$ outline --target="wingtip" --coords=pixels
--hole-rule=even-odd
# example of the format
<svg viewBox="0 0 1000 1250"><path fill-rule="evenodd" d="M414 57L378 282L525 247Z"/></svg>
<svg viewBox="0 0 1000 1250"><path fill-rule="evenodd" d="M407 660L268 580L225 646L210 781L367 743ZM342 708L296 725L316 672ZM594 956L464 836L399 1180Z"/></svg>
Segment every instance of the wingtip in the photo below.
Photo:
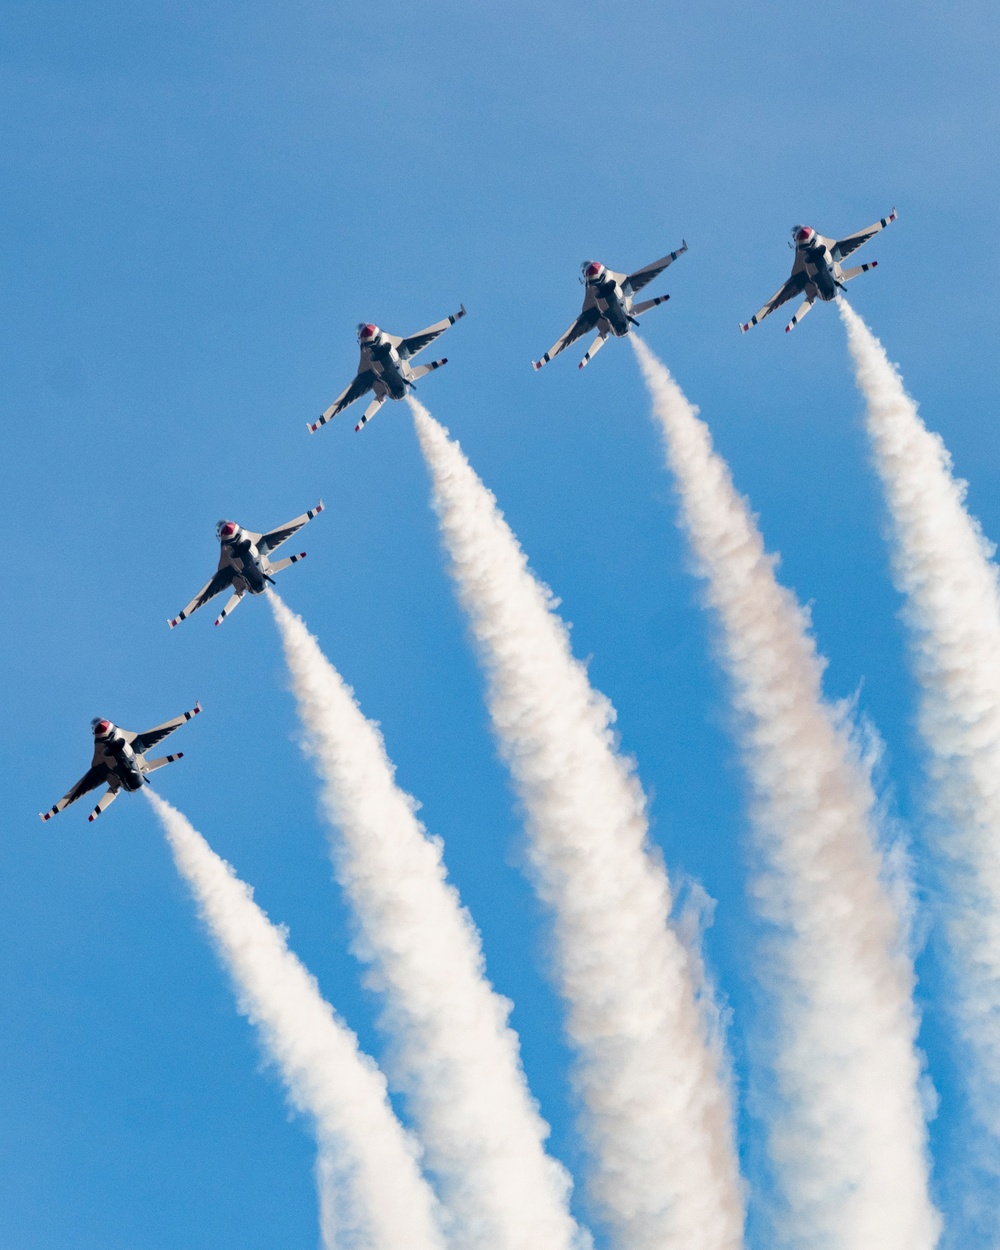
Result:
<svg viewBox="0 0 1000 1250"><path fill-rule="evenodd" d="M184 754L183 752L176 752L174 758L177 760L183 758Z"/></svg>
<svg viewBox="0 0 1000 1250"><path fill-rule="evenodd" d="M870 262L871 269L872 268L878 267L879 262L877 260Z"/></svg>
<svg viewBox="0 0 1000 1250"><path fill-rule="evenodd" d="M789 323L785 328L786 333L790 332L793 327L792 323Z"/></svg>
<svg viewBox="0 0 1000 1250"><path fill-rule="evenodd" d="M325 505L322 499L321 499L316 506L314 510L317 514L325 510Z"/></svg>
<svg viewBox="0 0 1000 1250"><path fill-rule="evenodd" d="M320 425L320 422L313 423L307 422L307 428L311 435L317 431Z"/></svg>
<svg viewBox="0 0 1000 1250"><path fill-rule="evenodd" d="M198 700L191 714L195 715L200 714L202 710L202 706Z"/></svg>
<svg viewBox="0 0 1000 1250"><path fill-rule="evenodd" d="M97 817L96 818L96 813L91 813L88 817L88 822L91 823L95 821Z"/></svg>
<svg viewBox="0 0 1000 1250"><path fill-rule="evenodd" d="M48 821L51 817L51 813L39 813L39 818L44 822Z"/></svg>
<svg viewBox="0 0 1000 1250"><path fill-rule="evenodd" d="M168 627L172 629L176 627L179 622L177 618L168 618Z"/></svg>
<svg viewBox="0 0 1000 1250"><path fill-rule="evenodd" d="M739 323L740 332L744 334L748 331L749 327L749 323Z"/></svg>
<svg viewBox="0 0 1000 1250"><path fill-rule="evenodd" d="M542 362L532 360L531 364L533 371L539 371L542 367Z"/></svg>

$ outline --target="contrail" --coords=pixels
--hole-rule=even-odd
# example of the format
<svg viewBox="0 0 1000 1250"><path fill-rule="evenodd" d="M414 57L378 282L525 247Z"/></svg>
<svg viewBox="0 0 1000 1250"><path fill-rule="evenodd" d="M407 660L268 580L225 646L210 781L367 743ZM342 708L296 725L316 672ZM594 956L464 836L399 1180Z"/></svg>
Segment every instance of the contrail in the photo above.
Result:
<svg viewBox="0 0 1000 1250"><path fill-rule="evenodd" d="M460 601L468 614L488 680L488 702L496 736L526 810L529 858L539 894L554 913L556 976L568 1009L567 1032L577 1055L575 1083L582 1101L584 1134L593 1160L592 1194L620 1244L632 1250L733 1250L741 1244L743 1211L728 1092L721 1074L721 1048L707 1028L699 996L705 993L690 954L668 923L672 897L662 861L648 843L645 800L631 763L617 752L612 728L614 709L589 683L585 668L571 654L568 633L549 590L538 582L491 495L445 430L411 397L416 430L432 478L434 503Z"/></svg>
<svg viewBox="0 0 1000 1250"><path fill-rule="evenodd" d="M446 876L440 839L430 839L416 815L417 803L397 786L379 728L364 717L350 690L302 622L272 591L269 597L281 635L301 719L307 734L306 746L323 784L323 805L336 835L330 840L338 880L348 895L358 926L357 954L374 968L373 982L386 1003L380 1023L392 1040L388 1071L406 1093L426 1153L425 1160L453 1220L452 1239L465 1246L493 1250L563 1250L588 1239L576 1226L568 1210L571 1181L565 1169L544 1151L549 1129L539 1114L521 1066L518 1037L507 1022L512 1003L496 994L487 980L479 933Z"/></svg>
<svg viewBox="0 0 1000 1250"><path fill-rule="evenodd" d="M915 1045L917 1022L912 996L914 977L901 926L886 889L877 841L875 794L844 717L824 702L820 684L824 663L816 651L807 614L775 577L775 558L769 555L746 501L735 491L728 468L712 447L710 433L667 370L633 333L634 344L679 491L682 521L719 623L720 658L731 680L741 748L751 782L755 867L752 891L771 932L763 973L777 1013L770 1044L777 1098L768 1130L782 1211L773 1218L792 1246L929 1250L939 1236L939 1219L929 1197L926 1128L920 1098L921 1062Z"/></svg>
<svg viewBox="0 0 1000 1250"><path fill-rule="evenodd" d="M237 990L240 1011L259 1029L266 1051L280 1069L292 1106L312 1117L319 1146L317 1178L321 1191L321 1219L327 1250L355 1247L359 1250L398 1250L404 1246L424 1250L444 1250L435 1196L421 1174L414 1145L395 1116L388 1101L385 1078L372 1059L360 1052L356 1038L325 1002L314 979L287 946L285 935L254 902L251 888L237 878L231 866L215 854L184 816L148 788L146 794L164 827L178 870L190 886L199 910Z"/></svg>
<svg viewBox="0 0 1000 1250"><path fill-rule="evenodd" d="M1000 593L993 548L965 507L966 483L953 476L951 458L941 438L927 430L895 367L859 316L841 298L839 305L860 390L866 401L868 431L891 520L890 541L896 586L905 597L904 615L920 690L919 731L929 756L932 807L939 824L933 832L946 887L943 910L951 957L951 992L961 1034L971 1057L969 1085L977 1114L991 1136L994 1159L1000 1146Z"/></svg>

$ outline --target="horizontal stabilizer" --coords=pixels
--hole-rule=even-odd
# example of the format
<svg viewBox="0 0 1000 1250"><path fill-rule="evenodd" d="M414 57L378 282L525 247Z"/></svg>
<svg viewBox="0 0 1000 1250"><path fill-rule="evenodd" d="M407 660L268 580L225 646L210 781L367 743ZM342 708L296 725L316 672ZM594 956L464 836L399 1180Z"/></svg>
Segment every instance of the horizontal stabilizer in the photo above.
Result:
<svg viewBox="0 0 1000 1250"><path fill-rule="evenodd" d="M359 432L378 411L384 402L383 398L377 398L370 403L355 428L355 432Z"/></svg>
<svg viewBox="0 0 1000 1250"><path fill-rule="evenodd" d="M240 601L242 597L242 593L237 591L232 595L215 622L216 626L220 625L225 618L233 611Z"/></svg>
<svg viewBox="0 0 1000 1250"><path fill-rule="evenodd" d="M144 767L144 772L149 773L183 758L183 752L180 752L145 762Z"/></svg>
<svg viewBox="0 0 1000 1250"><path fill-rule="evenodd" d="M815 301L807 297L800 306L791 320L785 328L786 333L791 331L807 314L811 309Z"/></svg>
<svg viewBox="0 0 1000 1250"><path fill-rule="evenodd" d="M633 316L640 316L647 311L665 302L670 298L669 293L661 296L644 301L636 305L632 309Z"/></svg>
<svg viewBox="0 0 1000 1250"><path fill-rule="evenodd" d="M307 553L303 552L296 555L290 556L269 565L269 572L276 573L305 558Z"/></svg>
<svg viewBox="0 0 1000 1250"><path fill-rule="evenodd" d="M411 382L417 380L435 370L448 363L447 357L415 368L410 371L407 380Z"/></svg>
<svg viewBox="0 0 1000 1250"><path fill-rule="evenodd" d="M579 363L578 368L582 369L588 364L607 341L607 336L603 336L599 334L592 343L590 347L582 359Z"/></svg>
<svg viewBox="0 0 1000 1250"><path fill-rule="evenodd" d="M841 277L843 281L848 281L871 269L877 267L878 263L876 260L871 262L865 263L843 271Z"/></svg>
<svg viewBox="0 0 1000 1250"><path fill-rule="evenodd" d="M119 789L109 789L102 797L92 812L88 817L88 822L92 822L98 818L110 805L118 795Z"/></svg>

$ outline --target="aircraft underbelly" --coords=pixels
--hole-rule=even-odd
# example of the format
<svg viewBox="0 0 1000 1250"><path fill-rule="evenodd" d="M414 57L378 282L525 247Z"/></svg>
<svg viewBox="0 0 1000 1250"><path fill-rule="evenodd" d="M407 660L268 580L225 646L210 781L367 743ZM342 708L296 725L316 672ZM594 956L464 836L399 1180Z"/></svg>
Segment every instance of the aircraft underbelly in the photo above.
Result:
<svg viewBox="0 0 1000 1250"><path fill-rule="evenodd" d="M387 363L382 376L382 381L389 397L395 400L400 400L406 397L407 389L406 383L396 367L391 363Z"/></svg>
<svg viewBox="0 0 1000 1250"><path fill-rule="evenodd" d="M244 582L248 591L253 594L261 594L266 587L266 581L262 572L255 562L247 558L241 563L240 576Z"/></svg>
<svg viewBox="0 0 1000 1250"><path fill-rule="evenodd" d="M113 759L113 770L125 791L134 792L142 788L143 782L143 775L138 763L133 754L126 755L115 753Z"/></svg>

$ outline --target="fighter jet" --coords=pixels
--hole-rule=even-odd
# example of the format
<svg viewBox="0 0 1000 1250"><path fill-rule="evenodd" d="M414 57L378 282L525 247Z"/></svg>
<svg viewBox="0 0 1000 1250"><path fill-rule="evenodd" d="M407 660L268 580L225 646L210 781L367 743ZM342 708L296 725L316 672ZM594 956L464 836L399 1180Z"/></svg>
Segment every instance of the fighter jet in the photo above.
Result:
<svg viewBox="0 0 1000 1250"><path fill-rule="evenodd" d="M400 401L414 385L416 381L447 363L447 357L413 368L409 362L467 313L463 304L458 312L408 337L393 336L370 322L358 325L357 334L360 350L360 360L357 375L352 383L316 421L308 424L309 433L314 433L322 426L368 392L373 391L375 397L368 406L355 428L356 433L373 417L388 397Z"/></svg>
<svg viewBox="0 0 1000 1250"><path fill-rule="evenodd" d="M536 372L579 338L595 328L599 332L577 367L584 368L612 334L623 338L637 322L638 316L669 299L669 295L663 295L634 305L632 297L661 273L688 248L683 240L679 249L630 274L618 273L595 261L584 261L581 267L581 281L586 287L582 311L575 321L556 343L540 360L531 362Z"/></svg>
<svg viewBox="0 0 1000 1250"><path fill-rule="evenodd" d="M167 621L172 629L222 591L232 586L233 593L215 622L216 627L233 611L245 593L260 594L274 581L272 575L306 557L305 551L272 563L268 556L325 508L321 500L315 507L286 524L264 534L244 530L234 521L222 520L217 523L216 532L221 545L221 552L217 572L188 605L175 617Z"/></svg>
<svg viewBox="0 0 1000 1250"><path fill-rule="evenodd" d="M898 217L895 207L891 213L871 226L839 240L822 237L810 226L795 225L791 232L795 257L790 277L773 297L746 323L740 323L740 329L744 333L787 301L802 293L805 299L785 329L789 331L803 319L818 298L830 302L843 290L846 282L877 266L877 260L843 270L840 263Z"/></svg>
<svg viewBox="0 0 1000 1250"><path fill-rule="evenodd" d="M133 792L141 788L149 773L182 758L182 752L150 760L145 759L145 753L202 710L199 702L193 709L143 733L136 733L122 729L107 719L96 718L91 722L95 744L92 766L55 806L40 815L42 821L47 821L87 793L106 783L109 787L87 819L92 822L112 803L122 789Z"/></svg>

